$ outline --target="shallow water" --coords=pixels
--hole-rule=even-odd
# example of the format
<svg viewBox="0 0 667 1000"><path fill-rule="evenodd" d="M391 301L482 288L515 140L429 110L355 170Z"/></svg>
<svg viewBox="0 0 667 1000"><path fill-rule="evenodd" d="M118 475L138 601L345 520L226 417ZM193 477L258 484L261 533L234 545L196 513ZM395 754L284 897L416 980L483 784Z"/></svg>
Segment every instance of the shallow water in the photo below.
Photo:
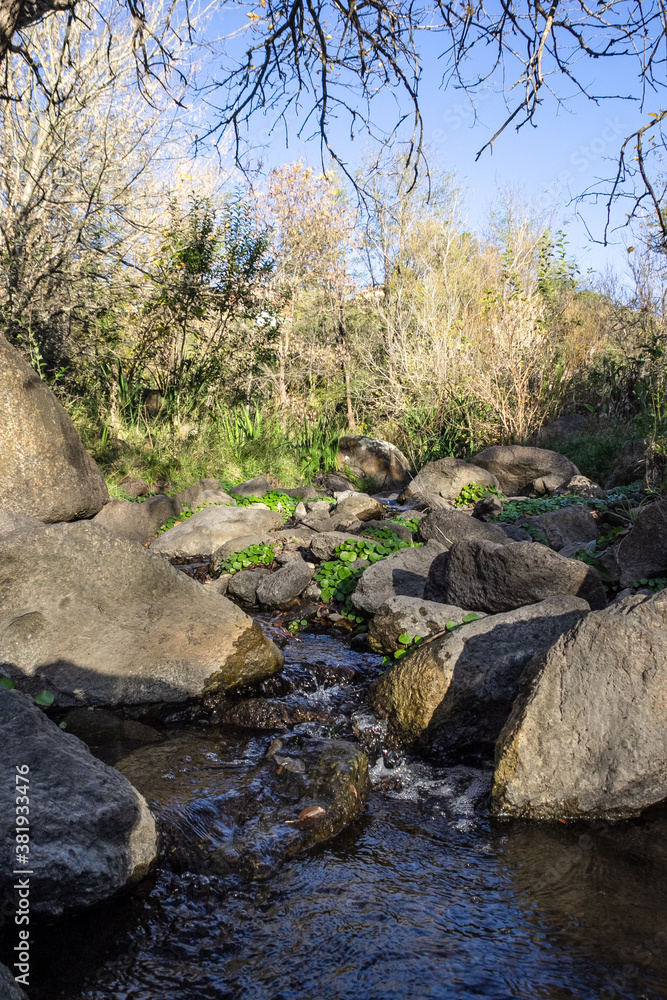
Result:
<svg viewBox="0 0 667 1000"><path fill-rule="evenodd" d="M490 1000L562 1000L667 998L667 813L663 810L629 824L533 825L492 822L485 813L491 774L489 762L439 769L425 763L379 756L370 771L376 788L362 817L336 838L292 859L268 878L255 882L159 869L133 894L82 916L36 925L31 1000L358 1000L416 1000L481 997ZM289 647L287 672L302 680L301 698L317 699L331 709L332 725L352 731L350 714L357 711L356 730L365 728L359 682L377 671L377 658L351 653L338 637L314 636ZM225 751L238 769L253 765L271 735L225 730ZM302 674L314 665L323 681L304 693ZM352 684L337 683L335 664L353 665ZM322 735L324 725L305 724L297 729ZM171 730L164 737L179 739L186 730Z"/></svg>

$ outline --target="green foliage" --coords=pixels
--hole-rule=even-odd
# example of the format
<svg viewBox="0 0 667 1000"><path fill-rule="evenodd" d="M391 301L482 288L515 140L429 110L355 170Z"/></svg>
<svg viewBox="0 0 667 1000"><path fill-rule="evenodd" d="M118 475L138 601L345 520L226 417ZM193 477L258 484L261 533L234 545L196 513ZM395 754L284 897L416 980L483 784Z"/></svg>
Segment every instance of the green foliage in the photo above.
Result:
<svg viewBox="0 0 667 1000"><path fill-rule="evenodd" d="M55 699L53 694L47 690L42 690L34 697L35 704L41 707L49 707L54 704Z"/></svg>
<svg viewBox="0 0 667 1000"><path fill-rule="evenodd" d="M382 663L385 667L390 666L394 661L399 661L425 641L426 637L417 636L413 637L407 631L398 636L398 640L399 648L390 655L384 657ZM463 618L461 623L457 623L452 620L446 623L445 628L448 632L460 627L463 625L480 619L480 616L474 612L469 612Z"/></svg>
<svg viewBox="0 0 667 1000"><path fill-rule="evenodd" d="M55 700L54 694L47 690L41 690L34 698L34 703L40 707L46 708L52 706ZM16 688L15 682L10 678L4 675L0 677L0 687L9 690L15 690Z"/></svg>
<svg viewBox="0 0 667 1000"><path fill-rule="evenodd" d="M502 498L503 494L494 486L487 486L473 482L463 487L459 494L455 500L455 506L460 507L467 506L475 503L482 498L492 495Z"/></svg>
<svg viewBox="0 0 667 1000"><path fill-rule="evenodd" d="M417 547L412 543L402 540L394 535L381 542L374 542L362 538L349 540L338 546L335 551L338 558L321 564L315 572L315 579L321 588L321 600L326 603L332 600L342 603L346 602L356 588L359 578L367 566L385 558L393 552L408 547ZM353 568L350 564L359 559L364 561L362 566Z"/></svg>
<svg viewBox="0 0 667 1000"><path fill-rule="evenodd" d="M221 573L230 573L234 574L242 570L250 568L257 565L271 565L275 558L275 550L273 544L259 543L250 546L238 552L232 553L221 565Z"/></svg>
<svg viewBox="0 0 667 1000"><path fill-rule="evenodd" d="M667 577L656 577L654 578L643 578L631 584L631 588L635 589L644 588L649 589L655 592L659 592L667 588Z"/></svg>
<svg viewBox="0 0 667 1000"><path fill-rule="evenodd" d="M415 532L418 530L419 520L418 518L410 518L406 515L399 514L389 520L392 522L402 526L407 527L410 531Z"/></svg>
<svg viewBox="0 0 667 1000"><path fill-rule="evenodd" d="M549 547L549 541L544 531L536 526L528 524L524 524L521 526L529 535L533 541L546 546Z"/></svg>
<svg viewBox="0 0 667 1000"><path fill-rule="evenodd" d="M531 497L509 501L504 504L502 513L495 516L494 520L503 522L514 521L521 518L545 513L574 506L588 505L594 507L604 506L604 501L598 501L572 494L565 494L556 496L544 497Z"/></svg>
<svg viewBox="0 0 667 1000"><path fill-rule="evenodd" d="M233 492L233 485L230 489L230 495L236 502L237 506L252 506L253 504L260 503L264 504L272 510L279 512L283 517L285 521L291 519L299 501L279 490L270 491L261 498L253 496L249 497L243 497Z"/></svg>
<svg viewBox="0 0 667 1000"><path fill-rule="evenodd" d="M287 629L290 633L295 634L303 628L308 625L308 621L305 618L300 620L294 620L288 623Z"/></svg>

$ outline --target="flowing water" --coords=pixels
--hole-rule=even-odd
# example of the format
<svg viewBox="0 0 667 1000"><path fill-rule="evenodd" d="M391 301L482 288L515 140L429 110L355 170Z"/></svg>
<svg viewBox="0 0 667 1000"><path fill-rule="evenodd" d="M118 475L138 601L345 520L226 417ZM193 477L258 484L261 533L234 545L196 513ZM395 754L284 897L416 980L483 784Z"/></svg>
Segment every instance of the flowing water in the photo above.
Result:
<svg viewBox="0 0 667 1000"><path fill-rule="evenodd" d="M492 772L489 761L469 761L447 769L381 752L381 729L363 712L362 687L378 670L379 657L352 653L342 637L308 634L287 647L286 681L280 697L315 709L313 720L296 725L297 741L330 736L354 740L360 732L371 747L373 792L363 813L339 835L273 867L268 877L253 879L163 864L133 893L82 915L36 924L31 1000L390 1000L465 998L545 1000L633 1000L667 998L667 812L659 810L631 823L577 825L504 823L489 820L486 807ZM215 744L216 760L246 786L277 734L195 723L164 728L151 754L191 743ZM113 762L137 752L137 742L117 740L94 746L95 752Z"/></svg>

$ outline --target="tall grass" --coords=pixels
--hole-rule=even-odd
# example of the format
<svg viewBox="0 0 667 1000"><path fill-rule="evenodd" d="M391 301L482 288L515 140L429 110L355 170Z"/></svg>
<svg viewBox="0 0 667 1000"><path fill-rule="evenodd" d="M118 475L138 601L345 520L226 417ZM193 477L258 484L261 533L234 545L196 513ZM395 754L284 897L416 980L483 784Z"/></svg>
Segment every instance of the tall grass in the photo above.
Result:
<svg viewBox="0 0 667 1000"><path fill-rule="evenodd" d="M113 492L122 478L130 471L160 489L176 492L200 478L216 478L222 481L236 482L262 474L272 476L285 488L311 482L318 473L334 471L337 467L338 444L342 429L338 423L324 415L290 424L268 408L241 406L225 409L218 403L201 422L189 424L135 413L128 419L120 413L112 430L105 415L92 414L80 405L70 406L70 412L87 447L102 469Z"/></svg>

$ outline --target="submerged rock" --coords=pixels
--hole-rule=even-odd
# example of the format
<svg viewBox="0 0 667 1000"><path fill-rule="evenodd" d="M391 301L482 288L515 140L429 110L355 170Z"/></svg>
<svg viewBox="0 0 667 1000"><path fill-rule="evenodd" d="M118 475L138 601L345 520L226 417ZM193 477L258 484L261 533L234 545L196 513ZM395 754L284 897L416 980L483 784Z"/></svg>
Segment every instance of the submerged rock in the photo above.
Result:
<svg viewBox="0 0 667 1000"><path fill-rule="evenodd" d="M0 997L4 1000L27 1000L27 995L17 983L13 974L4 965L0 964Z"/></svg>
<svg viewBox="0 0 667 1000"><path fill-rule="evenodd" d="M147 873L157 853L155 822L143 798L122 774L93 757L83 742L60 729L24 695L0 688L0 727L5 780L0 787L0 841L5 859L15 855L16 794L27 794L30 801L30 869L31 907L36 913L60 914L63 910L89 906L107 898ZM15 878L8 864L0 870L0 893L10 894ZM25 793L19 779L15 785L18 765L30 769Z"/></svg>
<svg viewBox="0 0 667 1000"><path fill-rule="evenodd" d="M14 347L0 334L0 497L0 504L15 512L32 516L44 522L58 522L90 517L97 513L109 499L107 487L98 466L88 454L70 418L51 390L28 364Z"/></svg>
<svg viewBox="0 0 667 1000"><path fill-rule="evenodd" d="M46 688L55 694L58 705L115 705L181 701L269 676L282 668L283 656L253 621L225 597L212 593L153 553L127 540L115 538L89 521L11 533L0 548L0 658L4 669L20 686L32 692Z"/></svg>
<svg viewBox="0 0 667 1000"><path fill-rule="evenodd" d="M516 445L488 447L473 457L472 462L482 467L497 478L504 493L509 496L517 494L555 492L566 485L573 477L579 475L579 470L568 458L554 451L546 449Z"/></svg>
<svg viewBox="0 0 667 1000"><path fill-rule="evenodd" d="M449 552L433 561L424 593L424 598L488 613L502 612L562 594L573 594L586 600L593 609L606 606L606 594L599 576L594 568L576 560L567 559L543 545L521 542L503 546L484 541L465 540L455 544Z"/></svg>
<svg viewBox="0 0 667 1000"><path fill-rule="evenodd" d="M667 798L667 591L651 597L632 596L591 614L564 635L547 651L530 662L511 714L499 738L492 801L494 810L498 815L543 819L590 817L620 818L637 815L644 809Z"/></svg>
<svg viewBox="0 0 667 1000"><path fill-rule="evenodd" d="M523 669L536 653L552 645L560 635L581 619L589 610L587 603L574 596L553 598L503 614L491 615L464 625L420 647L390 668L370 689L367 700L380 716L389 719L389 739L395 745L410 743L428 730L429 737L438 736L437 747L442 752L466 749L477 744L494 742L510 712Z"/></svg>
<svg viewBox="0 0 667 1000"><path fill-rule="evenodd" d="M267 876L289 858L315 843L336 835L358 816L370 791L366 756L357 746L344 742L291 737L272 741L244 740L229 734L207 735L183 735L158 747L146 747L119 762L118 769L141 790L155 812L164 840L166 857L177 870L225 875L237 872L252 878ZM318 806L325 811L312 825L298 822L305 809ZM238 748L231 756L230 747Z"/></svg>

